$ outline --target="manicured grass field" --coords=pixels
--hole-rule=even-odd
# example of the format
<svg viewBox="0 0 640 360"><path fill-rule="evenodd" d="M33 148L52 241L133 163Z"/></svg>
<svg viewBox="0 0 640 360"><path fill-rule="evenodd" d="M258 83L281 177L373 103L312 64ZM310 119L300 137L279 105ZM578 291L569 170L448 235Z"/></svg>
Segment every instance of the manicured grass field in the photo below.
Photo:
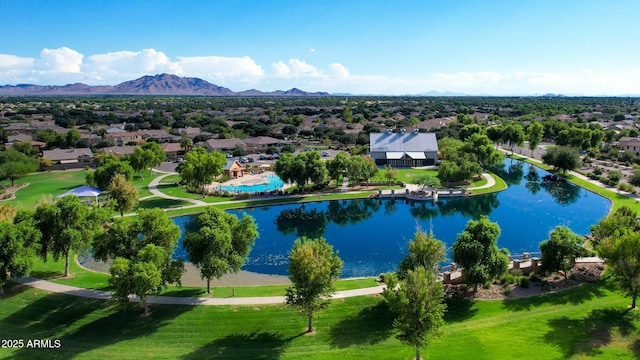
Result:
<svg viewBox="0 0 640 360"><path fill-rule="evenodd" d="M0 350L0 358L27 359L75 358L86 359L229 359L234 358L257 359L412 359L414 354L413 348L402 344L394 337L393 318L380 296L366 296L335 301L315 318L316 334L304 335L307 319L286 305L234 306L189 306L151 305L151 316L143 319L138 303L120 307L110 302L49 293L21 286L9 288L0 308L0 339L59 339L61 347L52 349L17 348ZM537 297L504 301L472 301L457 299L449 299L442 337L432 341L423 351L423 357L433 359L576 359L638 359L640 352L639 312L626 309L630 301L612 292L610 284L601 281L558 293Z"/></svg>
<svg viewBox="0 0 640 360"><path fill-rule="evenodd" d="M397 172L397 181L408 183L411 183L414 178L421 175L428 174L433 176L437 176L437 170L433 169L425 169L403 168L394 168ZM388 180L385 177L386 170L380 169L375 177L371 179L371 182L384 182Z"/></svg>
<svg viewBox="0 0 640 360"><path fill-rule="evenodd" d="M16 198L8 202L20 207L34 208L43 198L49 198L54 199L59 195L75 188L86 184L84 170L69 170L65 171L58 171L35 173L27 175L24 177L15 181L15 185L28 183L29 185L20 189L15 194Z"/></svg>

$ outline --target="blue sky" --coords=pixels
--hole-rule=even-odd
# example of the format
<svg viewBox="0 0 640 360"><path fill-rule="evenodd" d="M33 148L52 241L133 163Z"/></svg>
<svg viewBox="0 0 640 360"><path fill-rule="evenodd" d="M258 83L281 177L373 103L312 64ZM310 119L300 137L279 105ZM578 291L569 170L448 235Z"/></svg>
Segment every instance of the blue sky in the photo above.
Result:
<svg viewBox="0 0 640 360"><path fill-rule="evenodd" d="M113 85L145 75L164 73L200 78L236 91L254 88L265 91L286 90L295 87L305 90L338 93L403 95L433 91L496 95L521 95L552 93L575 95L617 95L640 94L640 51L636 18L640 10L640 2L632 0L514 0L472 1L431 0L383 1L371 0L315 1L217 0L213 1L143 0L112 1L94 0L0 0L3 18L0 28L3 41L0 47L0 84L34 83L59 85L76 82Z"/></svg>

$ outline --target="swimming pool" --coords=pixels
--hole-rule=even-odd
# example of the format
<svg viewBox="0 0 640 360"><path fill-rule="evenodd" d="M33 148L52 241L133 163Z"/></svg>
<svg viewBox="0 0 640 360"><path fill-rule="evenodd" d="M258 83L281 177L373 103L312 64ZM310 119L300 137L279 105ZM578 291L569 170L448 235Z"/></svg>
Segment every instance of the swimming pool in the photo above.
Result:
<svg viewBox="0 0 640 360"><path fill-rule="evenodd" d="M229 185L224 185L218 186L218 190L236 193L252 193L273 191L281 189L284 185L284 183L277 175L271 174L273 175L266 175L260 180L261 182L253 184Z"/></svg>

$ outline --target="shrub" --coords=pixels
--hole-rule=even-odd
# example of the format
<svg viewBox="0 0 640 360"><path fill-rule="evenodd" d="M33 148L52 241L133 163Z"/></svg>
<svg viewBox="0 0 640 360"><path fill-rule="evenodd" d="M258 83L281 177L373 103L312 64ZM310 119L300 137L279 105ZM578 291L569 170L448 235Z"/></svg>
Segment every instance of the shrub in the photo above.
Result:
<svg viewBox="0 0 640 360"><path fill-rule="evenodd" d="M506 295L510 294L511 290L511 289L510 285L506 284L503 287L503 293Z"/></svg>
<svg viewBox="0 0 640 360"><path fill-rule="evenodd" d="M519 283L520 287L525 288L529 288L530 286L530 279L527 277L521 277Z"/></svg>
<svg viewBox="0 0 640 360"><path fill-rule="evenodd" d="M551 288L550 284L546 281L542 281L541 284L541 288L546 291L549 291Z"/></svg>
<svg viewBox="0 0 640 360"><path fill-rule="evenodd" d="M635 189L633 185L626 183L620 183L618 186L618 187L621 191L630 192L634 192L634 188Z"/></svg>

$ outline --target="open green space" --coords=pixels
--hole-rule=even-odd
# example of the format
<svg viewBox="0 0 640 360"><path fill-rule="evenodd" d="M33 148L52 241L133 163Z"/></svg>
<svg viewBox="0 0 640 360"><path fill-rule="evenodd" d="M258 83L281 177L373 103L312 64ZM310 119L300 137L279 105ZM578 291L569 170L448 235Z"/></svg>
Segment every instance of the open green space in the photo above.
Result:
<svg viewBox="0 0 640 360"><path fill-rule="evenodd" d="M415 353L412 347L403 345L394 337L393 318L380 296L366 296L333 301L329 307L315 318L316 334L306 336L306 318L285 305L235 306L196 306L152 305L150 317L143 318L138 304L116 305L111 302L50 293L22 286L9 288L0 308L0 339L59 339L61 346L55 349L38 349L28 348L0 349L0 358L27 359L62 358L177 359L230 358L269 359L411 359ZM423 357L434 359L511 359L515 358L556 359L637 359L640 355L640 312L627 310L630 300L613 292L611 284L604 280L568 290L536 297L501 301L473 301L449 298L442 338L431 341L423 351Z"/></svg>
<svg viewBox="0 0 640 360"><path fill-rule="evenodd" d="M37 203L44 199L55 199L56 196L75 188L86 184L84 170L69 170L65 171L58 171L33 173L16 180L14 184L30 184L22 188L15 193L15 199L7 201L19 207L27 207L31 208L35 207Z"/></svg>

